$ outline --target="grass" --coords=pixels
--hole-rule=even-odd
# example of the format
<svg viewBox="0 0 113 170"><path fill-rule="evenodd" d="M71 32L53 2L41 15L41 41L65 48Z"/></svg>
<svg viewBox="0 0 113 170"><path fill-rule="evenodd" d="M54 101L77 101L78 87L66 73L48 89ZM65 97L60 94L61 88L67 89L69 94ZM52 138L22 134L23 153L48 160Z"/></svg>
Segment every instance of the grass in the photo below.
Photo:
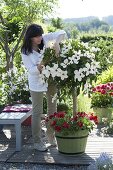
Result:
<svg viewBox="0 0 113 170"><path fill-rule="evenodd" d="M85 112L93 112L93 109L91 107L91 100L88 96L83 94L82 92L77 98L77 110L80 112L84 111Z"/></svg>

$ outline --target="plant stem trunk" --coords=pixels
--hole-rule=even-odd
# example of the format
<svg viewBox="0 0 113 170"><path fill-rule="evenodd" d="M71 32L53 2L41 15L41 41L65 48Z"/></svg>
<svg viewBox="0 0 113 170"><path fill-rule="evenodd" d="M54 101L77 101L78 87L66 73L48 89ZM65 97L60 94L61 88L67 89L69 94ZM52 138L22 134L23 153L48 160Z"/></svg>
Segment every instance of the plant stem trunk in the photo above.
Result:
<svg viewBox="0 0 113 170"><path fill-rule="evenodd" d="M75 116L77 111L77 89L75 88L73 88L72 92L73 104L73 116Z"/></svg>

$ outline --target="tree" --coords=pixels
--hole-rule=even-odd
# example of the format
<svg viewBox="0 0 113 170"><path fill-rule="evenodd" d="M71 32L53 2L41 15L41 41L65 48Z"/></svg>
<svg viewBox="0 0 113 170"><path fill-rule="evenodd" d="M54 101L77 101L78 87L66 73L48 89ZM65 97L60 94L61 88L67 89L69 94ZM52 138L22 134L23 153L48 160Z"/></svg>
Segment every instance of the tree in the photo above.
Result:
<svg viewBox="0 0 113 170"><path fill-rule="evenodd" d="M22 39L24 32L25 34L26 26L30 23L31 23L37 19L41 21L42 21L44 16L48 15L49 13L53 11L54 7L57 3L58 0L47 0L49 1L43 0L33 0L35 1L29 0L3 0L1 1L0 23L0 45L4 52L5 52L7 65L6 67L6 71L9 71L12 67L13 69L13 60L16 52ZM17 24L17 25L19 29L18 38L16 37L15 41L12 42L9 35L11 32L10 27L8 27L9 23L10 23L14 24L16 20ZM12 33L13 41L15 36L12 31Z"/></svg>
<svg viewBox="0 0 113 170"><path fill-rule="evenodd" d="M48 29L48 32L53 32L59 29L63 29L64 25L63 27L63 22L61 18L57 17L59 18L54 19L56 18L52 18L50 21L50 24L47 29Z"/></svg>
<svg viewBox="0 0 113 170"><path fill-rule="evenodd" d="M53 17L51 20L51 22L52 26L58 29L62 29L63 28L63 24L62 19L58 17L59 18L54 19Z"/></svg>

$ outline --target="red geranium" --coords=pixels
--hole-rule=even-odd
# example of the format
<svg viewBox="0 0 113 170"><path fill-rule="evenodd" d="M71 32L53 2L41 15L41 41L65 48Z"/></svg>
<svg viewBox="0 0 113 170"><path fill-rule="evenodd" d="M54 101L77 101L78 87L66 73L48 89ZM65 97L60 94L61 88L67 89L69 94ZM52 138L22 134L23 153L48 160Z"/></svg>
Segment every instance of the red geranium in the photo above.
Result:
<svg viewBox="0 0 113 170"><path fill-rule="evenodd" d="M54 129L55 132L64 134L65 135L72 134L70 133L75 133L76 131L82 129L80 130L84 130L86 129L90 132L98 122L97 116L96 116L92 113L86 114L88 113L83 112L79 112L73 117L71 117L68 113L62 112L57 112L59 113L55 113L50 116L46 118L46 122L49 127L50 125L50 128Z"/></svg>

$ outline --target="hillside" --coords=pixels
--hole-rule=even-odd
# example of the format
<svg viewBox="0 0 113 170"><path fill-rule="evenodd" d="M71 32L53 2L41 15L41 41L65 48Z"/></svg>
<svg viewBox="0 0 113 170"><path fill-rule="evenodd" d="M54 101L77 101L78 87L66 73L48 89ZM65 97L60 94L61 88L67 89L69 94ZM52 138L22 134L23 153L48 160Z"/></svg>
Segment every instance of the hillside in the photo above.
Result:
<svg viewBox="0 0 113 170"><path fill-rule="evenodd" d="M89 17L76 18L67 18L62 21L69 23L75 22L73 23L83 23L91 21L94 19L98 19L98 17L92 16L87 16Z"/></svg>
<svg viewBox="0 0 113 170"><path fill-rule="evenodd" d="M94 16L87 16L89 17L75 18L67 18L62 20L66 23L79 23L77 24L82 23L89 22L95 19L100 19L98 17ZM103 16L102 21L103 21L107 23L108 24L113 26L113 15L108 16L104 17Z"/></svg>

